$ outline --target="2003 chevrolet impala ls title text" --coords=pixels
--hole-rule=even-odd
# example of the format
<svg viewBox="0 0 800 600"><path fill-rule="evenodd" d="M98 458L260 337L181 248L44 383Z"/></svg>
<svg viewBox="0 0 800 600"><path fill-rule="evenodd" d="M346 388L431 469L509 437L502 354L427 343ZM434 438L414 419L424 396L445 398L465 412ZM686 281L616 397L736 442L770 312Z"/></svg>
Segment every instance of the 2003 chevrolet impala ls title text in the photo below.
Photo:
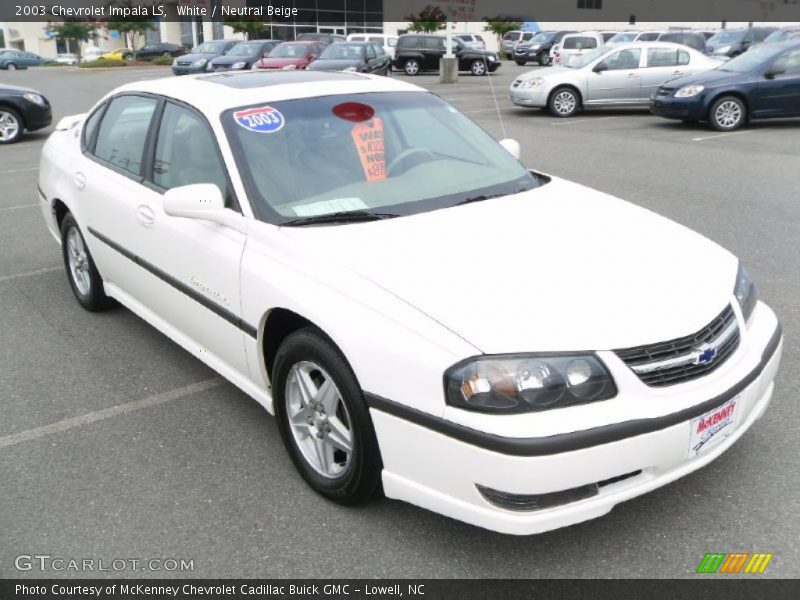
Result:
<svg viewBox="0 0 800 600"><path fill-rule="evenodd" d="M517 534L535 533L602 516L622 501L657 488L709 463L731 445L763 414L771 398L782 347L781 329L773 311L757 299L754 283L735 256L694 232L625 201L522 167L515 140L497 142L461 113L433 94L396 80L351 73L285 72L221 74L129 84L111 92L86 114L64 118L44 146L39 179L42 213L61 248L75 298L88 310L100 310L115 298L230 380L276 415L285 445L300 474L316 492L343 504L359 503L379 492L493 530Z"/></svg>

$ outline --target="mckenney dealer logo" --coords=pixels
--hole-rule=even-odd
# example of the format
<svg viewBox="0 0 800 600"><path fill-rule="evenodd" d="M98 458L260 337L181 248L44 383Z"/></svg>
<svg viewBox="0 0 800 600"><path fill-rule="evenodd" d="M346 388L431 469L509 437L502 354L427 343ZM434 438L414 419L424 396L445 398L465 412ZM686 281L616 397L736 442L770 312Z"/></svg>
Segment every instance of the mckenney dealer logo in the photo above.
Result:
<svg viewBox="0 0 800 600"><path fill-rule="evenodd" d="M716 573L723 574L763 574L767 567L773 557L772 553L745 553L706 553L700 564L697 568L696 572L700 574Z"/></svg>

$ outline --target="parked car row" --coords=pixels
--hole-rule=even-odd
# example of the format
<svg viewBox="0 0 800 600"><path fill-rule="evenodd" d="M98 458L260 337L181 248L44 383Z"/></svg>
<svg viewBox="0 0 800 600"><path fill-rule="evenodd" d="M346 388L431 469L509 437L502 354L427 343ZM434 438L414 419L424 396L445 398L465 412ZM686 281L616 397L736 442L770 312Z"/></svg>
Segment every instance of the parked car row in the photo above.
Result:
<svg viewBox="0 0 800 600"><path fill-rule="evenodd" d="M667 42L629 42L591 49L563 66L547 70L537 69L526 73L515 79L509 89L510 101L517 106L545 108L554 116L564 118L573 116L583 109L595 107L649 107L653 114L687 122L706 122L719 131L732 131L754 119L800 116L800 37L786 41L764 44L723 63L686 46Z"/></svg>

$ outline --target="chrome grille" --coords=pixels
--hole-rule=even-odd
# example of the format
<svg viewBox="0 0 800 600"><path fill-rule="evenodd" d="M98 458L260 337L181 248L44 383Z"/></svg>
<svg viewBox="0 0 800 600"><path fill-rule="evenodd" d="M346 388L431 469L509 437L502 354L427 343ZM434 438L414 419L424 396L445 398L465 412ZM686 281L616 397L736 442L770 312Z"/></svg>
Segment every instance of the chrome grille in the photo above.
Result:
<svg viewBox="0 0 800 600"><path fill-rule="evenodd" d="M729 305L710 324L695 334L659 343L614 351L637 375L647 386L663 387L677 384L699 378L711 372L723 364L738 347L740 337L738 325L733 308Z"/></svg>

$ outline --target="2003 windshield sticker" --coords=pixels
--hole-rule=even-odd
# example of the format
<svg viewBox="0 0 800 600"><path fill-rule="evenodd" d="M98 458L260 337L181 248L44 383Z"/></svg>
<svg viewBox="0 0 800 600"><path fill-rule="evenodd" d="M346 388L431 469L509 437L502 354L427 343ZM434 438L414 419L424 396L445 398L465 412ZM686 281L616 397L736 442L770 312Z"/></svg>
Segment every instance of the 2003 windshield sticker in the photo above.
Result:
<svg viewBox="0 0 800 600"><path fill-rule="evenodd" d="M234 112L233 116L236 122L242 127L250 131L261 133L273 133L282 129L285 123L284 117L277 109L267 106L255 108Z"/></svg>
<svg viewBox="0 0 800 600"><path fill-rule="evenodd" d="M352 128L352 137L357 149L363 170L367 181L381 180L386 178L386 173L384 147L384 132L382 120L377 116L368 121L359 123Z"/></svg>

